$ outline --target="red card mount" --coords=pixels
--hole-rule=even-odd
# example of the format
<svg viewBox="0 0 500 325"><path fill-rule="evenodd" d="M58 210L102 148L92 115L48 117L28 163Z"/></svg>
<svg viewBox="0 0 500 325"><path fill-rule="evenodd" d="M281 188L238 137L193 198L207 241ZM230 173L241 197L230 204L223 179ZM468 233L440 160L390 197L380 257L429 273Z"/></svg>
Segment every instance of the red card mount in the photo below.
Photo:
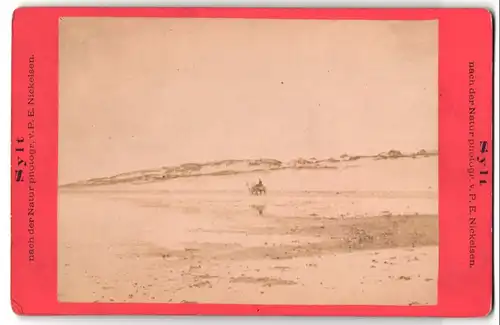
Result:
<svg viewBox="0 0 500 325"><path fill-rule="evenodd" d="M107 314L226 315L364 316L452 316L463 317L487 315L491 311L492 291L492 65L493 42L491 13L483 9L325 9L193 8L19 8L13 15L12 133L12 305L15 312L22 315L102 315ZM261 303L250 304L173 302L153 301L149 302L95 301L84 297L79 301L66 302L58 296L58 275L65 270L57 261L63 257L58 249L58 216L61 211L58 207L58 169L61 162L60 142L61 98L59 91L65 85L60 82L60 21L69 17L218 18L222 19L239 18L280 21L299 20L343 21L352 20L385 21L413 21L436 20L438 24L438 172L439 257L436 304L378 305L357 304L339 305L311 304L289 304ZM87 227L93 227L97 235L104 235L100 227L81 223L74 236ZM169 255L164 253L163 259L168 261ZM87 286L74 282L72 286ZM170 254L176 258L178 250ZM84 266L80 272L89 272ZM89 51L88 60L94 59ZM197 256L193 249L190 256Z"/></svg>

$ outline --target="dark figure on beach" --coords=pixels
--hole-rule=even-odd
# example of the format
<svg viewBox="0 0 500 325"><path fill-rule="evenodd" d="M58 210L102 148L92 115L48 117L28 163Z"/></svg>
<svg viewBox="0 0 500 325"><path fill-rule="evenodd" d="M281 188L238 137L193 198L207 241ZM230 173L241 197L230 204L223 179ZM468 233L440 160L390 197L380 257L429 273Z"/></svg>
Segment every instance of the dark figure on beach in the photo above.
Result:
<svg viewBox="0 0 500 325"><path fill-rule="evenodd" d="M247 187L251 195L257 195L257 196L266 194L266 188L263 183L261 179L259 178L258 184L250 185L247 182Z"/></svg>

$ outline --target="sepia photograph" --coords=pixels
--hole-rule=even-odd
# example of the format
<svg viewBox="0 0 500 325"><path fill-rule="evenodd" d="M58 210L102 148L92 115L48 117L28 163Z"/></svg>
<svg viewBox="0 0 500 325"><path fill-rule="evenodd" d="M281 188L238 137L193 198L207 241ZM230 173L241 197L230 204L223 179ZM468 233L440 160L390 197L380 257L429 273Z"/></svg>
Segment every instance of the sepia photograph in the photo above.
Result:
<svg viewBox="0 0 500 325"><path fill-rule="evenodd" d="M439 255L438 178L438 20L335 20L295 19L62 17L59 21L59 73L57 261L58 302L302 305L437 305Z"/></svg>

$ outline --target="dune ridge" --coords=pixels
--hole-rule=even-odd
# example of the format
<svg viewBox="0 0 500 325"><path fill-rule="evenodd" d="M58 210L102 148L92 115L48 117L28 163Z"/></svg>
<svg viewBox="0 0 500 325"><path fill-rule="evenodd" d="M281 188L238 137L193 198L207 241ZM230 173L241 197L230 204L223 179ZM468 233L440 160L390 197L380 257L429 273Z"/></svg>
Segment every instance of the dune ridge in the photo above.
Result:
<svg viewBox="0 0 500 325"><path fill-rule="evenodd" d="M398 150L391 150L374 155L352 155L344 154L337 158L332 157L324 159L319 159L312 157L307 159L303 158L299 158L288 161L282 161L275 159L268 158L254 159L237 159L221 160L202 163L186 163L175 166L166 166L157 168L133 171L106 177L93 178L77 182L60 185L60 188L108 185L112 185L122 183L146 183L169 180L179 178L209 176L219 176L268 171L272 171L288 169L336 169L340 167L351 167L342 163L366 159L379 160L411 158L412 159L423 158L438 155L437 151L421 149L417 152L411 153L404 153Z"/></svg>

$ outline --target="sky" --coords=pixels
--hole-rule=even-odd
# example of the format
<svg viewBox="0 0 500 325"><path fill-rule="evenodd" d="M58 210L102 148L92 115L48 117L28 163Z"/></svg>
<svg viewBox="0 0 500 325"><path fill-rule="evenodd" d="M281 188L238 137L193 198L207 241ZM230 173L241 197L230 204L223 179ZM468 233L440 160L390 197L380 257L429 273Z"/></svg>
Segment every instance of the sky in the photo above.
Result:
<svg viewBox="0 0 500 325"><path fill-rule="evenodd" d="M128 18L65 18L60 21L59 78L59 184L137 170L193 162L227 159L273 158L283 160L314 157L319 158L337 157L342 154L374 154L393 149L412 152L422 149L436 150L438 141L438 21L361 21L216 19Z"/></svg>

